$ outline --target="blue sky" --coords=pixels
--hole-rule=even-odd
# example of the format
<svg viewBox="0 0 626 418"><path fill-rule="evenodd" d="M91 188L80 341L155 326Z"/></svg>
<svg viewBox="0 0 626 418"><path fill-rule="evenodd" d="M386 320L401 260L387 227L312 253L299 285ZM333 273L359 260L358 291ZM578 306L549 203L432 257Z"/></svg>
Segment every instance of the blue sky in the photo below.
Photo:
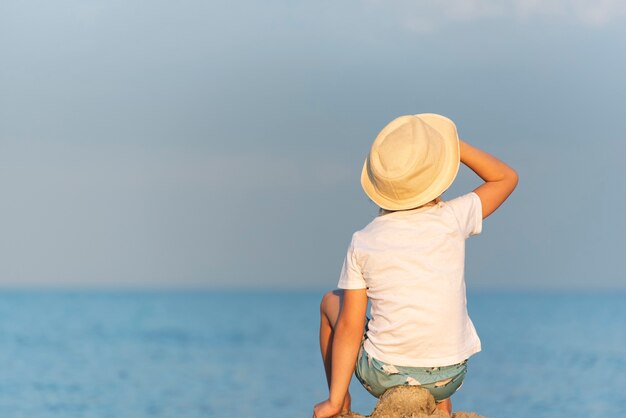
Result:
<svg viewBox="0 0 626 418"><path fill-rule="evenodd" d="M626 137L621 123L626 109L626 6L616 1L381 1L311 2L289 1L66 1L12 1L0 3L0 255L0 286L162 287L333 287L351 234L369 221L377 210L361 192L358 179L362 162L374 137L388 121L401 114L431 112L444 114L455 120L462 138L510 163L521 174L518 189L502 209L485 221L483 234L468 243L467 280L469 288L625 288L623 267L626 199L623 186ZM465 168L446 198L470 191L479 180Z"/></svg>

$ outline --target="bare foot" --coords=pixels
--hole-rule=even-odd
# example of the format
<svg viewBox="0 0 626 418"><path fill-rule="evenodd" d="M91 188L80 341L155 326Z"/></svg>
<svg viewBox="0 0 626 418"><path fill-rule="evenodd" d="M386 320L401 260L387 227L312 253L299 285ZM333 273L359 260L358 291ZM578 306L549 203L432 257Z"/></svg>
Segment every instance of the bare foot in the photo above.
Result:
<svg viewBox="0 0 626 418"><path fill-rule="evenodd" d="M452 408L451 402L449 398L441 402L436 405L436 409L437 409L443 412L448 416L451 416Z"/></svg>

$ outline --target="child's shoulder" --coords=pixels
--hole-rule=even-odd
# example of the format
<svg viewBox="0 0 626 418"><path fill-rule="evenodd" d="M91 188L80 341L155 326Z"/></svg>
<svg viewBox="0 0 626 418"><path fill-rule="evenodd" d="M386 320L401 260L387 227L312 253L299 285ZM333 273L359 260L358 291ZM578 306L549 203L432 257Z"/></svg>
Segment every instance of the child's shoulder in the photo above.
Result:
<svg viewBox="0 0 626 418"><path fill-rule="evenodd" d="M443 202L444 204L449 206L456 207L469 206L477 203L480 204L480 198L474 191L461 195L449 200Z"/></svg>
<svg viewBox="0 0 626 418"><path fill-rule="evenodd" d="M449 200L441 201L435 205L402 211L382 212L362 228L352 234L352 243L391 234L402 234L403 230L410 229L413 225L417 228L429 223L440 223L459 228L465 236L478 234L482 228L482 209L480 199L476 193L470 192Z"/></svg>
<svg viewBox="0 0 626 418"><path fill-rule="evenodd" d="M476 193L472 191L445 202L445 206L450 208L459 225L460 230L461 230L466 238L470 236L479 234L482 230L482 204L480 198Z"/></svg>

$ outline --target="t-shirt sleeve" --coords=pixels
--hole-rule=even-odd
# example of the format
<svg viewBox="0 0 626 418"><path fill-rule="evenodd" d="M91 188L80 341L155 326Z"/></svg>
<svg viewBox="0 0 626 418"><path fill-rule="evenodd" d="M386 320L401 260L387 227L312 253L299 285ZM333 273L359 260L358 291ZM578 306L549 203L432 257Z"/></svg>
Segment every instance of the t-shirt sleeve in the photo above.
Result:
<svg viewBox="0 0 626 418"><path fill-rule="evenodd" d="M474 191L446 202L451 208L458 222L460 228L465 238L474 235L480 234L482 230L482 205L479 197Z"/></svg>
<svg viewBox="0 0 626 418"><path fill-rule="evenodd" d="M342 267L338 284L338 288L343 289L362 289L367 287L360 268L357 262L354 246L354 235L348 248L346 256Z"/></svg>

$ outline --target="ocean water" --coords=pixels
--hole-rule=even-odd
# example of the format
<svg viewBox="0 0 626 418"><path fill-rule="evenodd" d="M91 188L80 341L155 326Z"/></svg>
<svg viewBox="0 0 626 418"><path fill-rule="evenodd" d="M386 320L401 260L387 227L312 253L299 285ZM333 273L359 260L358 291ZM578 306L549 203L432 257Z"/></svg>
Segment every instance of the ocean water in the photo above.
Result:
<svg viewBox="0 0 626 418"><path fill-rule="evenodd" d="M313 404L326 398L327 391L317 343L319 292L4 292L0 293L0 418L146 417L189 418L210 417L310 417ZM469 311L483 343L483 351L470 359L468 376L461 390L452 398L455 410L475 411L492 418L579 417L626 416L626 293L557 293L477 292L468 294ZM376 401L353 381L353 409L368 414Z"/></svg>

